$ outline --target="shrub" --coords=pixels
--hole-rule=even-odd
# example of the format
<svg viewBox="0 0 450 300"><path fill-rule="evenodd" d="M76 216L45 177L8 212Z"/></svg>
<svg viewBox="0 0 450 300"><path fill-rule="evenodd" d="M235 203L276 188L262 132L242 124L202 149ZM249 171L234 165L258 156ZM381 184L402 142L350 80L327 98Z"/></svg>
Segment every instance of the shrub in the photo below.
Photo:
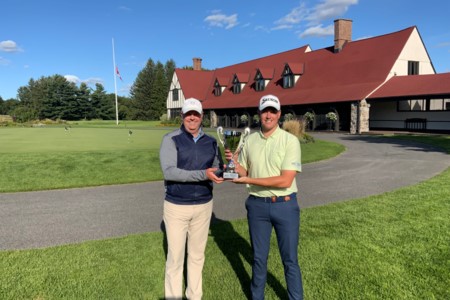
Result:
<svg viewBox="0 0 450 300"><path fill-rule="evenodd" d="M337 117L336 113L332 112L330 112L326 114L326 118L331 121L337 121Z"/></svg>
<svg viewBox="0 0 450 300"><path fill-rule="evenodd" d="M181 124L181 118L182 117L178 116L172 119L168 119L167 114L163 114L160 118L160 124L164 126L177 126Z"/></svg>
<svg viewBox="0 0 450 300"><path fill-rule="evenodd" d="M308 122L313 121L315 118L315 114L311 112L306 112L303 117L304 117L304 119Z"/></svg>
<svg viewBox="0 0 450 300"><path fill-rule="evenodd" d="M160 118L161 123L162 122L166 122L168 119L168 118L167 114L163 114Z"/></svg>
<svg viewBox="0 0 450 300"><path fill-rule="evenodd" d="M292 113L288 113L284 115L284 121L289 121L294 120L294 115Z"/></svg>
<svg viewBox="0 0 450 300"><path fill-rule="evenodd" d="M314 143L315 141L314 137L307 133L304 133L302 137L300 138L300 142L303 143Z"/></svg>
<svg viewBox="0 0 450 300"><path fill-rule="evenodd" d="M203 116L202 125L204 127L210 127L211 125L211 123L209 115L205 115Z"/></svg>
<svg viewBox="0 0 450 300"><path fill-rule="evenodd" d="M282 127L284 130L294 135L299 138L301 138L305 133L305 126L304 122L297 120L289 120L283 122Z"/></svg>

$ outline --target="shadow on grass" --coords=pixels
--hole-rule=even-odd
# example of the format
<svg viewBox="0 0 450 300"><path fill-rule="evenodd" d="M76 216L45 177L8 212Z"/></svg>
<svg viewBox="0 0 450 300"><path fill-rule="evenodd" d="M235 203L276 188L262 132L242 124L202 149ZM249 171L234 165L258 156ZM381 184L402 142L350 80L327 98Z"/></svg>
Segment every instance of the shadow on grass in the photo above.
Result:
<svg viewBox="0 0 450 300"><path fill-rule="evenodd" d="M218 219L213 212L210 229L211 235L218 247L229 262L241 286L241 289L247 299L251 299L251 293L250 289L251 279L245 268L244 264L245 262L252 265L252 250L249 242L236 232L231 222L219 219ZM267 283L273 290L279 299L288 299L288 295L286 290L281 283L272 273L268 272L267 277ZM166 259L168 250L167 237L164 222L162 221L160 225L160 228L163 233L163 247ZM183 271L185 286L187 285L187 270L186 259L185 259ZM185 256L187 258L187 252Z"/></svg>
<svg viewBox="0 0 450 300"><path fill-rule="evenodd" d="M242 237L238 232L236 232L231 222L219 219L218 219L213 212L211 224L211 237L212 235L217 245L229 262L234 272L240 283L241 288L247 299L251 299L251 293L250 289L251 279L244 266L245 261L251 265L253 260L251 247L247 240ZM272 288L279 299L288 299L287 291L276 277L268 271L267 278L267 284Z"/></svg>

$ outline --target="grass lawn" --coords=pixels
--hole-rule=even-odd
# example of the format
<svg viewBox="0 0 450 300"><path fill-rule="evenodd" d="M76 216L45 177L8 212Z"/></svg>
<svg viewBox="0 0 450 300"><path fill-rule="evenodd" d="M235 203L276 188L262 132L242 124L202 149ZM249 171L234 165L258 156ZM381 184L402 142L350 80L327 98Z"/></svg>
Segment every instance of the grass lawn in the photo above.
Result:
<svg viewBox="0 0 450 300"><path fill-rule="evenodd" d="M103 123L90 121L71 126L70 131L66 131L63 126L58 127L30 128L0 128L0 174L8 174L8 176L0 176L0 192L14 192L70 188L151 181L163 179L159 163L159 148L163 135L175 128L160 128L144 122L129 122L127 126L123 125L116 126L113 121ZM302 145L303 162L306 163L334 156L344 150L344 146L324 141ZM208 133L215 137L215 131L207 129ZM129 128L133 129L130 137Z"/></svg>
<svg viewBox="0 0 450 300"><path fill-rule="evenodd" d="M301 213L301 234L299 250L306 299L450 299L450 246L449 242L450 222L450 168L441 174L425 182L380 195L318 207L303 209ZM0 252L0 299L162 299L164 287L165 246L163 233L155 232L112 239L41 249ZM251 270L250 264L251 253L246 220L238 220L231 222L221 222L212 226L208 243L204 271L204 299L247 299ZM274 234L269 258L268 281L266 289L266 299L286 299L286 294L283 271ZM420 141L440 145L450 153L450 136L432 138L421 137Z"/></svg>

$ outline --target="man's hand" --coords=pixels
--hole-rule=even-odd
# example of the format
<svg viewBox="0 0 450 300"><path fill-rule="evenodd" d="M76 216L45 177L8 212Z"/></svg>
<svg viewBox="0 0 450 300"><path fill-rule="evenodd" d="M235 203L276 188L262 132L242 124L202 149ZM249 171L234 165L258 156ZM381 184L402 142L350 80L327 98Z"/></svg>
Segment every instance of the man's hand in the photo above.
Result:
<svg viewBox="0 0 450 300"><path fill-rule="evenodd" d="M219 184L223 182L224 180L223 178L217 177L215 173L218 169L219 168L209 168L207 169L206 170L206 176L207 176L209 180L213 181L215 183Z"/></svg>
<svg viewBox="0 0 450 300"><path fill-rule="evenodd" d="M225 157L229 162L232 158L235 162L237 160L238 156L237 152L236 154L234 154L230 151L232 150L226 149L225 148L224 155L225 153Z"/></svg>
<svg viewBox="0 0 450 300"><path fill-rule="evenodd" d="M244 184L248 183L248 180L249 178L245 176L244 177L240 177L232 180L233 183L240 184Z"/></svg>
<svg viewBox="0 0 450 300"><path fill-rule="evenodd" d="M235 172L239 174L239 176L243 177L247 176L247 170L246 170L238 163L238 159L239 153L235 153L233 154L229 149L225 149L224 153L225 155L225 157L229 162L232 158L235 165ZM226 169L226 164L225 167Z"/></svg>

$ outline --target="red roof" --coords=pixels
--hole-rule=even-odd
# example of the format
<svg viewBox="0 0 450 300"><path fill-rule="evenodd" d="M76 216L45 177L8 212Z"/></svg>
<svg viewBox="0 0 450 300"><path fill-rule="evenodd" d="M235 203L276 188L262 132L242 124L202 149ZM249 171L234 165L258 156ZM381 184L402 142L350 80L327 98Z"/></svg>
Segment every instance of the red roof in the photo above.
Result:
<svg viewBox="0 0 450 300"><path fill-rule="evenodd" d="M185 98L187 99L192 97L200 100L204 101L208 87L212 85L214 80L214 71L204 71L181 69L176 69L175 71L179 81Z"/></svg>
<svg viewBox="0 0 450 300"><path fill-rule="evenodd" d="M203 108L208 109L216 109L256 107L261 96L268 94L273 94L279 97L283 106L288 105L311 104L362 100L378 87L384 83L415 27L410 27L400 31L367 39L348 42L340 52L334 53L334 46L313 51L307 46L217 69L213 71L190 71L197 75L180 76L182 70L176 69L185 97L195 97L203 101ZM282 84L282 73L287 63L298 79L293 88L283 89ZM255 75L259 69L264 78L270 80L264 91L255 91ZM232 94L232 80L235 76L246 84L239 94ZM214 96L214 84L216 80L225 88L220 96ZM208 75L199 75L204 72ZM383 87L379 92L385 91Z"/></svg>
<svg viewBox="0 0 450 300"><path fill-rule="evenodd" d="M450 94L450 73L443 73L441 74L418 75L406 76L394 76L368 98L371 98L369 99L408 96L440 95Z"/></svg>

